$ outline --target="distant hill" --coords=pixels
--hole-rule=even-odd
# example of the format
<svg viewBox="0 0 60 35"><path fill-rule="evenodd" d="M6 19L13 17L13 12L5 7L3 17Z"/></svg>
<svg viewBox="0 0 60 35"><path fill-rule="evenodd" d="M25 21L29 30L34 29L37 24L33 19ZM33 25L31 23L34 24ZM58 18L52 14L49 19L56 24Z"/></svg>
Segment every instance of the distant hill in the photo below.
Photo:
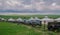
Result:
<svg viewBox="0 0 60 35"><path fill-rule="evenodd" d="M51 14L60 14L60 10L45 10L41 11L35 10L29 10L25 9L27 10L0 10L0 13L7 13L5 12L10 13L8 12L13 13L40 13Z"/></svg>

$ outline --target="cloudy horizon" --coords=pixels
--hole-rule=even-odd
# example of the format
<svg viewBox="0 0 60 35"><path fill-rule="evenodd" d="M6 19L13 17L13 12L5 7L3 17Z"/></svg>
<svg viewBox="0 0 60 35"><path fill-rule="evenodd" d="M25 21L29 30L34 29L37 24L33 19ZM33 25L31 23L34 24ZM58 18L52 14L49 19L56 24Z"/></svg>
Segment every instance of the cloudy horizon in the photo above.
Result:
<svg viewBox="0 0 60 35"><path fill-rule="evenodd" d="M9 14L9 12L14 13L40 13L53 14L60 14L60 0L0 0L0 13L4 13L8 12Z"/></svg>

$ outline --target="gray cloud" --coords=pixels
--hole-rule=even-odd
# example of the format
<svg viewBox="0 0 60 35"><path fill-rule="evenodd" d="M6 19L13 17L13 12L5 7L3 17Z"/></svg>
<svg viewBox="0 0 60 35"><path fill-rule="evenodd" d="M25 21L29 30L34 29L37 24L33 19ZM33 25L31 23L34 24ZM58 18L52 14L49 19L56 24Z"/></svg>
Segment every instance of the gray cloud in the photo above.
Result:
<svg viewBox="0 0 60 35"><path fill-rule="evenodd" d="M60 0L0 0L0 10L16 10L20 11L23 10L21 11L25 10L23 11L27 10L31 11L29 10L34 11L32 10L36 11L35 10L40 12L43 11L41 12L48 11L48 9L50 13L51 10L51 13L53 9L55 11L56 10L60 10Z"/></svg>

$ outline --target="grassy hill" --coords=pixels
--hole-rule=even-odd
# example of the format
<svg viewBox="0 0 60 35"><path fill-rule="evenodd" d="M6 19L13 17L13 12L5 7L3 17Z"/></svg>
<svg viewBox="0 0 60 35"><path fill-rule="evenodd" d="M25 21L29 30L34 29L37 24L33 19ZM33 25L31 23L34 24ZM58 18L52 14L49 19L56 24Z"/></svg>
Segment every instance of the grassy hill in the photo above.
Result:
<svg viewBox="0 0 60 35"><path fill-rule="evenodd" d="M43 26L38 28L36 27L34 27L22 24L18 25L16 24L18 23L14 23L4 22L0 22L0 35L60 35L60 34L56 32L46 31L48 30L44 31L43 30Z"/></svg>

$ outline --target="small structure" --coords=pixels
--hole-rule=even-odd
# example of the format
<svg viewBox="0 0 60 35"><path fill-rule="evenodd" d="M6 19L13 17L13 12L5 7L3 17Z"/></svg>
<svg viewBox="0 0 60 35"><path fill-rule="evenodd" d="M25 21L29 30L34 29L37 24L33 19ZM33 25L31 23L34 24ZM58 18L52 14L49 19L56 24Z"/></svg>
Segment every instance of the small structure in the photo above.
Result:
<svg viewBox="0 0 60 35"><path fill-rule="evenodd" d="M35 20L32 16L29 20L30 23L34 22Z"/></svg>
<svg viewBox="0 0 60 35"><path fill-rule="evenodd" d="M8 21L10 22L14 22L16 20L12 18L9 18Z"/></svg>
<svg viewBox="0 0 60 35"><path fill-rule="evenodd" d="M34 20L34 18L32 17L28 20Z"/></svg>
<svg viewBox="0 0 60 35"><path fill-rule="evenodd" d="M37 25L41 25L42 24L41 21L42 23L41 19L40 19L37 17L35 17L35 21Z"/></svg>
<svg viewBox="0 0 60 35"><path fill-rule="evenodd" d="M34 23L35 25L35 19L32 17L28 20L30 25L35 26Z"/></svg>
<svg viewBox="0 0 60 35"><path fill-rule="evenodd" d="M20 18L16 19L17 22L22 22L24 21Z"/></svg>
<svg viewBox="0 0 60 35"><path fill-rule="evenodd" d="M40 25L41 25L41 22L39 18L37 17L33 18L32 16L29 20L29 21L33 26Z"/></svg>
<svg viewBox="0 0 60 35"><path fill-rule="evenodd" d="M37 17L35 17L35 20L40 20L40 21L42 20Z"/></svg>
<svg viewBox="0 0 60 35"><path fill-rule="evenodd" d="M56 18L58 19L55 19L55 21L60 22L60 18Z"/></svg>
<svg viewBox="0 0 60 35"><path fill-rule="evenodd" d="M23 22L25 24L29 24L29 21L26 19L24 19Z"/></svg>
<svg viewBox="0 0 60 35"><path fill-rule="evenodd" d="M42 24L45 24L43 23L47 24L49 22L54 22L54 19L48 18L48 16L44 16L46 17L42 19Z"/></svg>
<svg viewBox="0 0 60 35"><path fill-rule="evenodd" d="M6 19L2 18L1 17L1 21L6 21Z"/></svg>
<svg viewBox="0 0 60 35"><path fill-rule="evenodd" d="M0 17L0 21L7 21L5 19Z"/></svg>

